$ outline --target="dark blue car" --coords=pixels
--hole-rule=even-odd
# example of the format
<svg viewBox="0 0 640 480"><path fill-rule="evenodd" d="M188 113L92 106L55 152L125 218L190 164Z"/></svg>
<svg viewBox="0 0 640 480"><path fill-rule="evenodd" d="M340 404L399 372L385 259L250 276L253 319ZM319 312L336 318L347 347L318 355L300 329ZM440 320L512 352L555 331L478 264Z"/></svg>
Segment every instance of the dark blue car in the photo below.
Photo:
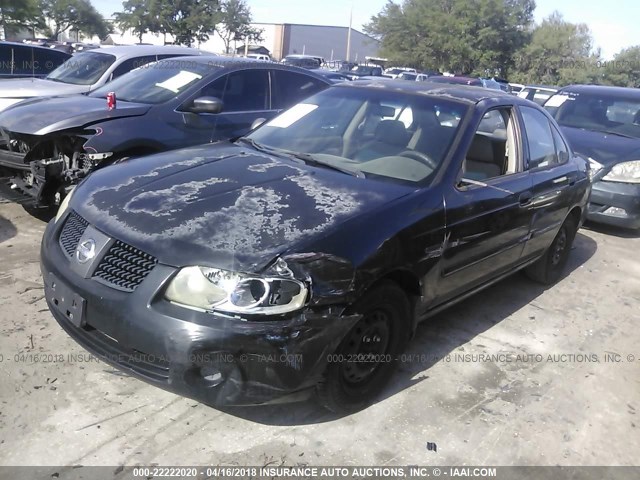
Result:
<svg viewBox="0 0 640 480"><path fill-rule="evenodd" d="M592 221L631 229L640 229L640 89L589 85L576 85L563 88L546 102L545 107L555 118L575 151L589 159L592 171L593 184L587 218Z"/></svg>
<svg viewBox="0 0 640 480"><path fill-rule="evenodd" d="M27 198L22 203L34 203L38 206L55 207L71 186L97 168L130 157L236 137L248 132L258 118L268 119L304 98L331 85L331 81L306 70L275 63L213 56L191 56L173 58L142 66L89 93L27 100L14 105L0 113L0 170L8 181L9 194L20 192Z"/></svg>
<svg viewBox="0 0 640 480"><path fill-rule="evenodd" d="M247 405L298 399L311 394L332 411L354 411L376 398L387 383L418 322L519 270L547 285L560 278L585 209L590 187L586 160L572 153L553 119L540 106L500 91L473 87L389 80L369 82L344 82L315 94L240 139L149 156L97 170L68 195L42 238L41 265L48 306L62 328L82 346L113 365L159 387L214 405Z"/></svg>

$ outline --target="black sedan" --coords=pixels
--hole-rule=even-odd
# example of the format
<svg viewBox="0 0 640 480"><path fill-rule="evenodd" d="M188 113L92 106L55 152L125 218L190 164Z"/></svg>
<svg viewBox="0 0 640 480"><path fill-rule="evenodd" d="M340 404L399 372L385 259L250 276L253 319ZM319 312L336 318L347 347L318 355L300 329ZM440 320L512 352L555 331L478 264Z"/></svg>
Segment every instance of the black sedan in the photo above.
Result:
<svg viewBox="0 0 640 480"><path fill-rule="evenodd" d="M153 384L212 405L244 405L296 399L315 391L322 404L337 412L362 408L383 389L399 356L420 321L520 269L547 285L560 277L585 209L590 187L587 161L572 154L552 117L539 106L505 93L480 88L389 80L367 84L346 82L314 95L237 141L168 152L101 169L86 178L66 199L42 237L41 264L48 307L64 330L87 349L115 366Z"/></svg>
<svg viewBox="0 0 640 480"><path fill-rule="evenodd" d="M47 48L39 46L1 41L0 47L0 79L8 78L31 77L43 77L47 75L62 64L72 56L68 53L51 48Z"/></svg>
<svg viewBox="0 0 640 480"><path fill-rule="evenodd" d="M545 103L545 108L553 114L574 150L590 160L594 182L588 210L588 219L597 222L632 229L640 229L640 90L633 88L610 87L589 85L578 85L564 88Z"/></svg>
<svg viewBox="0 0 640 480"><path fill-rule="evenodd" d="M18 192L24 195L17 200L36 206L57 206L70 187L96 168L130 157L236 137L248 132L258 118L269 119L304 98L329 86L331 81L302 69L269 62L206 56L190 56L163 60L137 69L88 94L34 99L15 104L0 114L0 170L5 180L5 190L13 199Z"/></svg>

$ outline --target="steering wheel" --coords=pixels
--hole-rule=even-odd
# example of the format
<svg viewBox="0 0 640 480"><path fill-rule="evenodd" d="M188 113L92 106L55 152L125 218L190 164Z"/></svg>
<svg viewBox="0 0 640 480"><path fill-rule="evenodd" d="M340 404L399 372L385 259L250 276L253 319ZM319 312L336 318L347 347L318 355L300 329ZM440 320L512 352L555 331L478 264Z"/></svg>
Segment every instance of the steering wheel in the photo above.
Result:
<svg viewBox="0 0 640 480"><path fill-rule="evenodd" d="M398 155L409 158L417 161L426 165L434 171L437 167L437 163L431 158L427 155L421 152L414 150L405 150Z"/></svg>

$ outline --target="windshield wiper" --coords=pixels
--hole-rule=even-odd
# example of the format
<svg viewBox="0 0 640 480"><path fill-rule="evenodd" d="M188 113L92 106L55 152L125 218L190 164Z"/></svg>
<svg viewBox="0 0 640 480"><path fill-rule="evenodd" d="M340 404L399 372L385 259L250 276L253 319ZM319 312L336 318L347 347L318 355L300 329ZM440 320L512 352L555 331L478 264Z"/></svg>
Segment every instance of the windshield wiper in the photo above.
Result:
<svg viewBox="0 0 640 480"><path fill-rule="evenodd" d="M586 129L588 130L595 131L601 133L618 136L625 138L638 138L633 136L618 132L609 130L593 129Z"/></svg>
<svg viewBox="0 0 640 480"><path fill-rule="evenodd" d="M283 157L292 157L301 160L307 164L327 168L359 178L366 178L364 172L347 169L336 165L321 161L316 158L312 155L307 153L297 152L273 148L263 145L248 137L240 137L233 143L241 142L249 145L259 151Z"/></svg>
<svg viewBox="0 0 640 480"><path fill-rule="evenodd" d="M342 167L326 162L320 160L311 154L299 152L295 152L285 151L287 154L292 156L305 162L306 164L321 167L327 168L344 173L345 174L359 178L366 178L364 172L357 170L353 170Z"/></svg>
<svg viewBox="0 0 640 480"><path fill-rule="evenodd" d="M241 142L247 144L252 147L256 150L266 153L274 154L273 153L275 152L269 148L257 142L251 138L245 137L239 137L233 141L234 143Z"/></svg>

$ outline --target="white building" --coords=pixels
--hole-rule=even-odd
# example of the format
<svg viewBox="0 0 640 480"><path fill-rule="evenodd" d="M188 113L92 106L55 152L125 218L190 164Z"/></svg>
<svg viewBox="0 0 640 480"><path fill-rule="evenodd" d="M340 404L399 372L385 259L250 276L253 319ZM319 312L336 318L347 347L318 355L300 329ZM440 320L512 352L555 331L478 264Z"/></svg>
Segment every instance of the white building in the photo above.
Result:
<svg viewBox="0 0 640 480"><path fill-rule="evenodd" d="M365 57L376 57L381 43L376 39L351 28L350 54L347 53L349 27L296 24L253 23L251 27L262 30L263 42L256 42L270 50L273 60L280 60L290 54L305 54L323 57L328 61L333 60L345 60L360 61L364 62ZM224 53L224 44L219 35L214 35L210 40L202 44L200 48L205 50ZM236 42L235 47L241 47L243 42Z"/></svg>

